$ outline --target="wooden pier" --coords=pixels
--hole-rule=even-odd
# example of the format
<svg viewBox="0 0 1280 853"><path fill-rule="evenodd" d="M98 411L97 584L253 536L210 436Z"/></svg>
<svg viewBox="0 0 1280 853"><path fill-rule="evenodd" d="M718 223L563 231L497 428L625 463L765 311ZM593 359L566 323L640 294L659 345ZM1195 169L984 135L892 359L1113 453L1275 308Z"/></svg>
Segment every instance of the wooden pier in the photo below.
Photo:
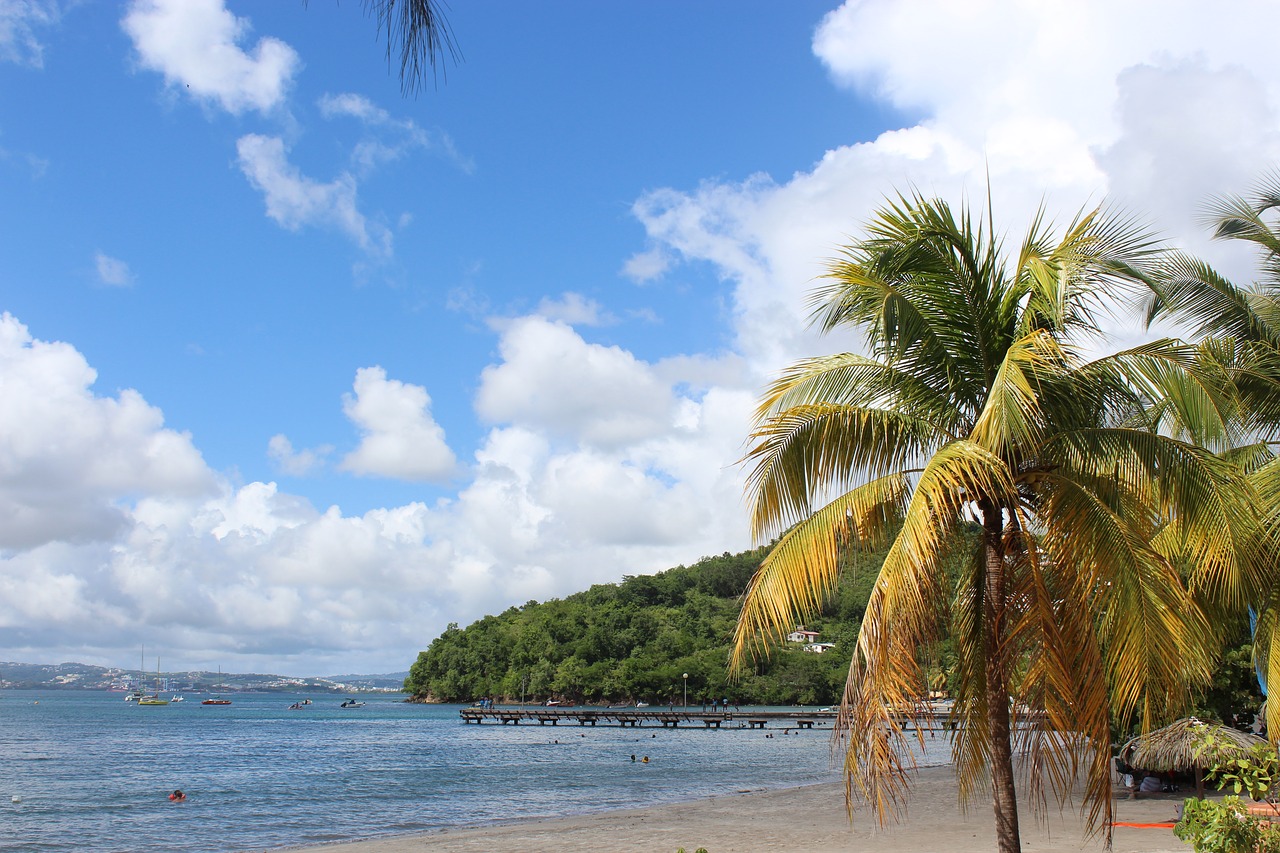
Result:
<svg viewBox="0 0 1280 853"><path fill-rule="evenodd" d="M595 726L602 723L628 727L641 727L648 724L671 728L687 725L718 729L722 727L763 728L771 723L784 724L789 728L811 728L835 722L836 712L799 709L792 711L705 711L685 708L649 709L623 708L568 708L539 706L522 708L464 708L459 711L463 722L481 724L487 721L515 725L528 722L554 726L563 721L576 722L580 726Z"/></svg>
<svg viewBox="0 0 1280 853"><path fill-rule="evenodd" d="M559 721L576 722L579 726L614 725L622 727L642 727L647 724L675 729L683 725L709 729L732 728L763 729L772 724L790 729L809 729L833 725L838 714L835 710L784 709L729 711L674 707L660 708L619 708L526 706L522 707L469 707L460 709L460 716L464 723L482 724L486 722L516 725L535 722L540 725L558 725ZM915 717L905 714L898 721L909 729L918 724L924 730L942 730L951 727L949 708L935 707Z"/></svg>

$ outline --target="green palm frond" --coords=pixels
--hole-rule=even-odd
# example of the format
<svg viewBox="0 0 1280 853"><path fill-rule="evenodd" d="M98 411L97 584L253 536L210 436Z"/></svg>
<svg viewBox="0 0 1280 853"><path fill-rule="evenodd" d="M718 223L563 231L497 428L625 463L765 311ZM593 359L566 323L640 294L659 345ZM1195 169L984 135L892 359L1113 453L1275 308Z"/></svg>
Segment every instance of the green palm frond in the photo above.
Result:
<svg viewBox="0 0 1280 853"><path fill-rule="evenodd" d="M918 377L853 352L802 360L787 368L770 384L761 398L755 417L757 424L765 423L772 417L795 407L810 405L840 405L858 408L890 408L909 413L948 438L954 438L960 425L956 411L943 393Z"/></svg>
<svg viewBox="0 0 1280 853"><path fill-rule="evenodd" d="M1280 329L1266 326L1256 311L1258 296L1250 291L1234 284L1203 261L1183 254L1170 254L1156 279L1146 305L1146 317L1148 326L1160 320L1172 317L1193 323L1193 331L1197 336L1222 334L1240 340L1264 340L1274 345L1279 339Z"/></svg>
<svg viewBox="0 0 1280 853"><path fill-rule="evenodd" d="M927 458L930 444L938 438L923 423L893 411L815 405L795 407L769 421L751 436L757 441L745 458L753 464L746 483L752 506L752 530L757 539L772 536L812 511L812 502L857 487L862 479L885 476Z"/></svg>

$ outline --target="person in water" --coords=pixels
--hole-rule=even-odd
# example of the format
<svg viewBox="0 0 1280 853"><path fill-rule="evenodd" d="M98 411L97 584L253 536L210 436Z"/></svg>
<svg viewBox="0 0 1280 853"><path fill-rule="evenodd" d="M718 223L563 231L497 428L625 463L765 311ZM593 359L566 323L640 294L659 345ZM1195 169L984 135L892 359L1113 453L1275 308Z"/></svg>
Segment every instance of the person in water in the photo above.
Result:
<svg viewBox="0 0 1280 853"><path fill-rule="evenodd" d="M170 801L180 802L186 799L185 793L180 789L175 789L169 796Z"/></svg>

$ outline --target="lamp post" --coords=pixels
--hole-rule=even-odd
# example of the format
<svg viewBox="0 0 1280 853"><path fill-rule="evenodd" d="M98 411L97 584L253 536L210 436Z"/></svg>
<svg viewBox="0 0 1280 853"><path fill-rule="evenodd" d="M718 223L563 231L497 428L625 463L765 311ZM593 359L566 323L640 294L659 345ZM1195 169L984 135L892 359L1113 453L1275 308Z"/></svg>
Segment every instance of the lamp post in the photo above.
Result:
<svg viewBox="0 0 1280 853"><path fill-rule="evenodd" d="M683 696L684 699L683 704L687 709L687 680L689 676L686 671L683 675L683 689L684 687Z"/></svg>

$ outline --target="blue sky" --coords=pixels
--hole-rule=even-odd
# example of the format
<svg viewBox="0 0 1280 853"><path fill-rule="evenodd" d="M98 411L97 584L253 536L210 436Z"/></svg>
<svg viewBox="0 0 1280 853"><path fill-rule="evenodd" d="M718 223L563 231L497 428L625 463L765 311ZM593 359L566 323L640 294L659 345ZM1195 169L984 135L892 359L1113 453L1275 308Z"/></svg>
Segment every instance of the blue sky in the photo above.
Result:
<svg viewBox="0 0 1280 853"><path fill-rule="evenodd" d="M1104 199L1138 213L1169 238L1247 279L1251 259L1209 244L1196 218L1208 194L1244 190L1278 161L1277 70L1268 60L1271 5L1244 4L1235 18L1205 15L1198 3L886 3L452 3L448 16L464 60L407 98L360 3L0 0L0 392L0 659L134 664L139 645L161 649L167 667L306 673L403 670L446 624L750 545L739 465L755 393L789 360L857 341L817 339L805 326L805 294L824 263L885 195L913 185L955 200L981 197L990 174L998 219L1014 234L1042 201L1059 218ZM1116 341L1141 335L1132 317L1117 312Z"/></svg>

